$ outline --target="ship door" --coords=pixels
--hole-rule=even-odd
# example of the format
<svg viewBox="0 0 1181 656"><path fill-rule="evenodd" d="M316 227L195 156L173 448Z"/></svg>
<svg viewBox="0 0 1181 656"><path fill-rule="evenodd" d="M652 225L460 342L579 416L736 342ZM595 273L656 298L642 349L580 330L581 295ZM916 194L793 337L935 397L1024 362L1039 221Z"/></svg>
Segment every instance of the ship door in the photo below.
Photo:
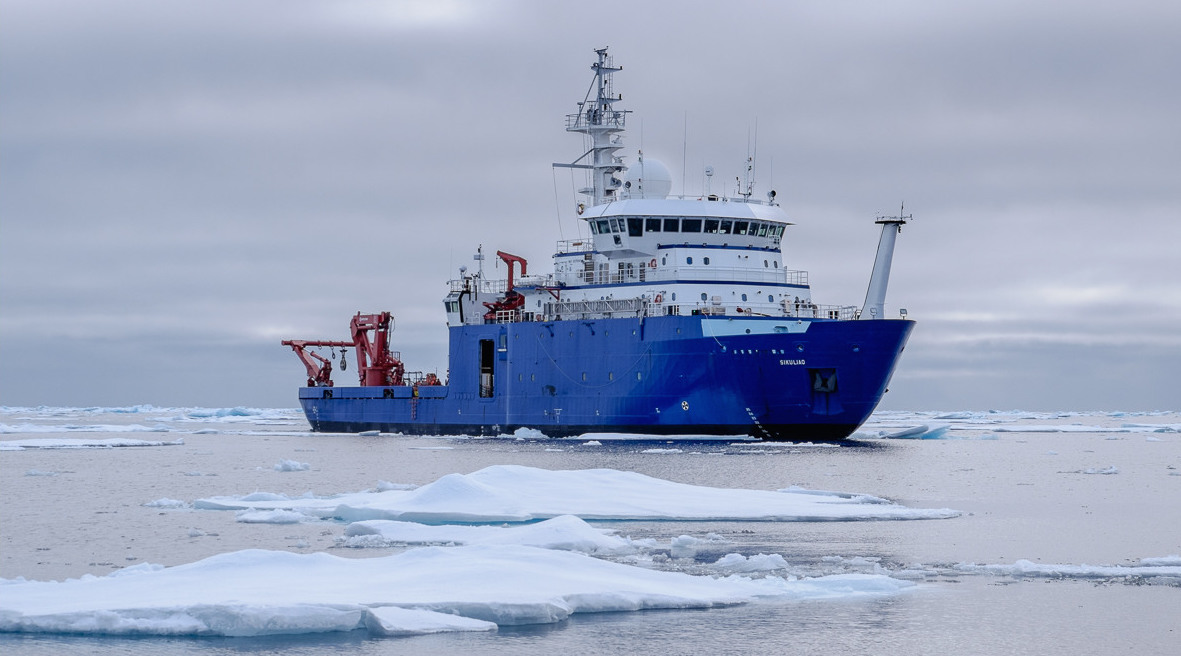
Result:
<svg viewBox="0 0 1181 656"><path fill-rule="evenodd" d="M839 400L839 389L836 370L832 368L807 369L811 382L812 404L812 413L822 415L829 415L842 413L843 408Z"/></svg>
<svg viewBox="0 0 1181 656"><path fill-rule="evenodd" d="M489 398L493 397L494 389L494 371L495 349L493 340L479 340L480 359L479 366L480 377L479 390L479 396L482 398Z"/></svg>

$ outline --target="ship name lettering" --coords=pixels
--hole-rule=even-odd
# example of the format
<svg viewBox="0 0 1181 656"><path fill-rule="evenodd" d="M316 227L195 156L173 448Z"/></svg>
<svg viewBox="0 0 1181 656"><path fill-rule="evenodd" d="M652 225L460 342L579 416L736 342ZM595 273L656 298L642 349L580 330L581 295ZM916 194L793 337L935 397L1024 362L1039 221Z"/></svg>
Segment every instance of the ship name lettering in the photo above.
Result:
<svg viewBox="0 0 1181 656"><path fill-rule="evenodd" d="M782 359L779 363L784 366L798 366L805 365L805 359Z"/></svg>

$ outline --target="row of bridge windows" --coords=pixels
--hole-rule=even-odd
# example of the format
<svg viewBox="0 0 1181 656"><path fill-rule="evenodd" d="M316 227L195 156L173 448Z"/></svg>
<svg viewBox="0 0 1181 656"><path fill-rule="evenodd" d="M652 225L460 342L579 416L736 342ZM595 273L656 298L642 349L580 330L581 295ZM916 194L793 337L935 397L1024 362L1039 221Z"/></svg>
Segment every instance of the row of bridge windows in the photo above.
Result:
<svg viewBox="0 0 1181 656"><path fill-rule="evenodd" d="M743 235L759 237L780 238L785 230L785 225L755 221L747 221L726 219L674 218L643 218L634 217L623 219L617 218L589 220L593 234L619 234L626 232L633 237L641 237L645 232L726 234Z"/></svg>

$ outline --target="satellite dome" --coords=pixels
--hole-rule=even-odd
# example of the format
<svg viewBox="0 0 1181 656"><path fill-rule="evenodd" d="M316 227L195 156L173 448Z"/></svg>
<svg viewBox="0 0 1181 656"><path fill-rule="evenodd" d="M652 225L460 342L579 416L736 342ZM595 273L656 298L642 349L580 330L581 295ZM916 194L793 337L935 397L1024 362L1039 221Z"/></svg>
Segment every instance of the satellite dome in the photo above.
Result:
<svg viewBox="0 0 1181 656"><path fill-rule="evenodd" d="M630 198L664 199L668 197L672 187L671 175L668 168L660 161L650 158L645 158L641 155L636 164L628 168L624 180L624 196Z"/></svg>

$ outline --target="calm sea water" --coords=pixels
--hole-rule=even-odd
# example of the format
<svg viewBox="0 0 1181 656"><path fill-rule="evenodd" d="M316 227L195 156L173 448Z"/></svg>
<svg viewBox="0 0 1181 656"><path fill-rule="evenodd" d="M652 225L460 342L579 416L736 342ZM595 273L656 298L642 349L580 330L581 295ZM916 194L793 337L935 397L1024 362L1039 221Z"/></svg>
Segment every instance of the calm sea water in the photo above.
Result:
<svg viewBox="0 0 1181 656"><path fill-rule="evenodd" d="M640 653L815 654L1175 654L1181 641L1181 584L1132 578L1062 575L1038 578L962 573L957 563L1010 564L1020 559L1062 565L1136 565L1140 558L1181 554L1181 413L950 414L882 413L867 430L874 435L925 422L946 440L864 439L841 447L773 446L755 443L619 442L585 445L585 440L424 438L310 434L298 412L211 413L139 408L137 412L72 409L0 409L0 440L131 438L185 443L158 447L0 451L0 577L47 580L106 573L144 561L173 566L231 550L262 548L366 558L391 550L337 548L343 524L264 525L236 523L231 512L169 511L143 505L161 498L185 500L258 491L325 494L370 489L380 481L423 484L453 472L467 473L492 464L519 464L552 469L614 468L697 485L773 489L790 486L875 494L915 507L952 507L965 513L956 519L923 521L786 523L749 522L599 522L634 538L718 534L728 541L696 555L703 564L730 552L779 554L802 571L825 573L878 566L919 581L916 590L878 600L751 604L722 609L576 615L561 624L503 628L492 634L446 634L408 638L373 638L364 633L266 638L101 638L0 634L0 652L7 654L223 654L280 652L295 654L549 654ZM278 472L273 466L282 460L307 462L308 471Z"/></svg>

